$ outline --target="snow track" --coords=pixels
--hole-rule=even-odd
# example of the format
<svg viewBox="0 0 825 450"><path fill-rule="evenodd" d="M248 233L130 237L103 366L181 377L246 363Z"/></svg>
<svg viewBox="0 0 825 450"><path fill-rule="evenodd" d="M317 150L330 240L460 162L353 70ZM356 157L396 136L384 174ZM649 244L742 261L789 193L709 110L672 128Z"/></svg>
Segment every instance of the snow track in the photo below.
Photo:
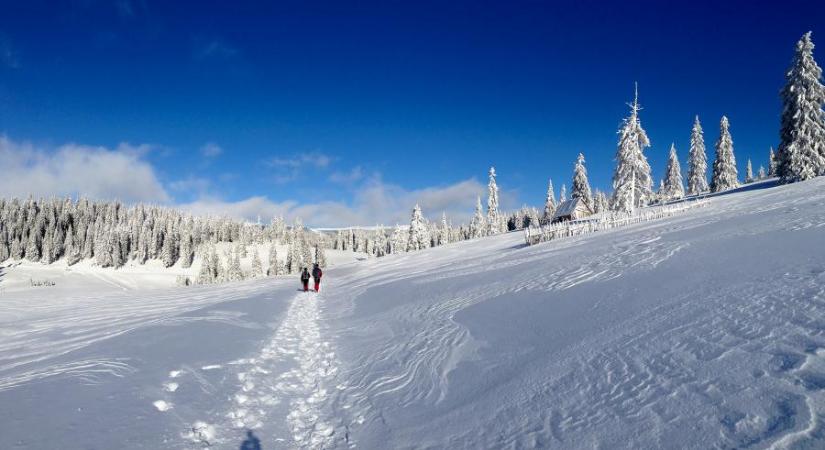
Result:
<svg viewBox="0 0 825 450"><path fill-rule="evenodd" d="M194 430L208 426L214 436L208 445L230 446L239 432L231 430L256 430L264 441L288 448L322 449L351 444L345 415L336 412L338 397L347 388L338 382L338 364L333 346L324 336L322 314L324 294L300 293L292 299L286 316L270 339L254 356L231 362L225 367L232 370L231 376L235 378L237 389L231 397L228 411L194 421L182 437L196 444L201 444L204 436Z"/></svg>

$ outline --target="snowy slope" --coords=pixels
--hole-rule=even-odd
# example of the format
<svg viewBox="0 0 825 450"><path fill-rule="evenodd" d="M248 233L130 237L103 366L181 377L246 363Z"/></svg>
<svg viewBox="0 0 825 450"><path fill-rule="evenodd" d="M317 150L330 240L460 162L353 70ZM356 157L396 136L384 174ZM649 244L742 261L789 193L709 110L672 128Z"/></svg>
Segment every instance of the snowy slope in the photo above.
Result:
<svg viewBox="0 0 825 450"><path fill-rule="evenodd" d="M526 247L520 232L328 269L321 295L297 293L294 280L271 279L179 290L39 300L6 294L0 301L0 448L237 448L251 427L266 448L822 448L825 440L825 182L823 178L778 188L766 183L710 199L707 206L658 221Z"/></svg>

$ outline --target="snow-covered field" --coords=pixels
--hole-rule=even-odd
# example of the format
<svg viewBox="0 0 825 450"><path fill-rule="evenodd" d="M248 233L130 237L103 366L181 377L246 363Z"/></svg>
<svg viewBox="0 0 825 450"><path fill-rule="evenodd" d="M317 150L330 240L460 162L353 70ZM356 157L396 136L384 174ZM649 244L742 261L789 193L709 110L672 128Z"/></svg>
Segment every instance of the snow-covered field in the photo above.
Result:
<svg viewBox="0 0 825 450"><path fill-rule="evenodd" d="M202 259L196 255L190 268L182 268L179 263L166 269L160 260L150 260L142 265L133 260L128 262L121 268L101 268L91 260L83 260L71 266L67 265L64 259L48 265L42 263L25 260L15 261L10 259L0 264L0 296L14 294L55 297L92 292L97 294L112 291L122 291L167 288L177 286L178 277L187 277L191 280L197 279ZM336 250L326 250L328 263L332 266L350 263L368 258L367 254ZM240 260L243 272L249 274L252 270L252 250L256 247L265 268L267 263L269 244L248 245L248 255ZM233 245L229 243L220 243L216 245L218 256L225 266L224 251L229 251ZM276 245L280 261L283 265L288 249L287 245ZM33 283L42 285L32 287Z"/></svg>
<svg viewBox="0 0 825 450"><path fill-rule="evenodd" d="M327 270L320 295L297 292L297 281L280 277L200 287L50 296L46 287L0 294L0 448L238 448L250 428L270 448L823 448L825 439L825 178L776 188L769 182L707 200L709 205L667 219L526 247L521 232L350 264Z"/></svg>

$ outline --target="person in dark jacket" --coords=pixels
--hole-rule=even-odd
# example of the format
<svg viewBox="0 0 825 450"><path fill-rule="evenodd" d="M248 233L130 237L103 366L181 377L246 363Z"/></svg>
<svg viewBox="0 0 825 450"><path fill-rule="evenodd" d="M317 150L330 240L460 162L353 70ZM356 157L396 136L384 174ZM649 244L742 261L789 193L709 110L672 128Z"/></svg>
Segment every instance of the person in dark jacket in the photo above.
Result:
<svg viewBox="0 0 825 450"><path fill-rule="evenodd" d="M317 263L315 263L313 268L312 275L313 278L315 283L315 291L319 293L320 284L323 273L321 269Z"/></svg>
<svg viewBox="0 0 825 450"><path fill-rule="evenodd" d="M305 266L302 270L300 278L303 285L303 289L306 293L308 290L308 286L310 277L310 273L306 267Z"/></svg>

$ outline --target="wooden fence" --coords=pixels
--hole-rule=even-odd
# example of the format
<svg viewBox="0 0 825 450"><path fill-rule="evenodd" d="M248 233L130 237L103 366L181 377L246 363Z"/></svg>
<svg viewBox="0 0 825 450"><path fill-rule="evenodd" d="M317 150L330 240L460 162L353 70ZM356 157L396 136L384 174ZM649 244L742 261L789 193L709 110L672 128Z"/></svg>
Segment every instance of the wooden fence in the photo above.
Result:
<svg viewBox="0 0 825 450"><path fill-rule="evenodd" d="M580 220L562 222L554 224L550 224L537 227L533 226L525 228L525 239L527 244L531 245L563 238L582 235L591 233L664 218L679 214L687 210L705 206L707 201L701 200L692 200L675 204L659 206L653 206L639 209L633 213L603 213Z"/></svg>

